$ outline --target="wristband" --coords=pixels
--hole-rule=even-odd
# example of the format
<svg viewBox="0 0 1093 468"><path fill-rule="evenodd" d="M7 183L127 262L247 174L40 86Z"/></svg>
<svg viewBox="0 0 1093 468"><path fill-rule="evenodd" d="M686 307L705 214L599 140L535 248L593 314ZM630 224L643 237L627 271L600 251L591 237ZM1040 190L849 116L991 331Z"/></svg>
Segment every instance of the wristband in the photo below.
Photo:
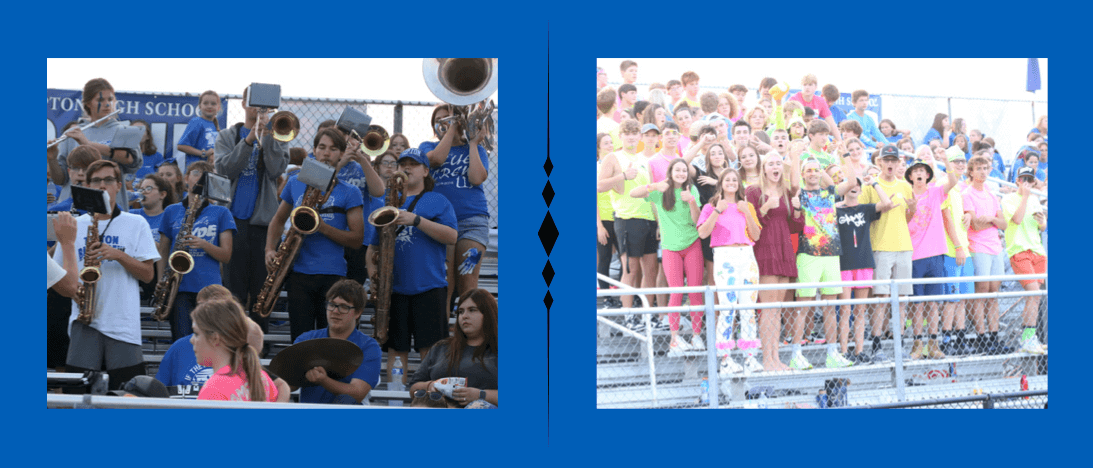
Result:
<svg viewBox="0 0 1093 468"><path fill-rule="evenodd" d="M481 390L480 388L479 398L483 400L486 400L486 396L487 394L485 390Z"/></svg>
<svg viewBox="0 0 1093 468"><path fill-rule="evenodd" d="M417 227L420 223L421 219L420 215L416 215L415 213L415 218L413 224L414 227Z"/></svg>
<svg viewBox="0 0 1093 468"><path fill-rule="evenodd" d="M201 156L202 158L206 158L207 156L207 150L203 150Z"/></svg>
<svg viewBox="0 0 1093 468"><path fill-rule="evenodd" d="M718 209L715 206L714 210L716 213L721 214L723 213L723 211Z"/></svg>

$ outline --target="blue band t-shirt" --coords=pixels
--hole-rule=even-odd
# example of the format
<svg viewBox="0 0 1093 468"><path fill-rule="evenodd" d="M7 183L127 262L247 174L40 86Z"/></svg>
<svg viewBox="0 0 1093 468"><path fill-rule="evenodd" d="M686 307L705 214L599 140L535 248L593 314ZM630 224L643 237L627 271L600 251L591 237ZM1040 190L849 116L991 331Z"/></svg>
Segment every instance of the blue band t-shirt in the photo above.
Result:
<svg viewBox="0 0 1093 468"><path fill-rule="evenodd" d="M488 216L488 207L484 191L481 185L471 185L468 178L470 151L470 146L466 144L461 146L452 146L443 165L437 168L430 168L430 174L435 182L434 192L443 195L451 204L458 220L462 220L474 216L483 215ZM426 154L437 146L439 142L425 141L418 146L422 154ZM484 167L488 169L489 165L488 157L484 148L480 144L477 148L478 155Z"/></svg>
<svg viewBox="0 0 1093 468"><path fill-rule="evenodd" d="M196 293L206 286L213 284L222 284L220 269L220 263L202 249L192 248L190 252L194 259L193 270L183 276L179 286L179 291ZM225 231L236 230L234 220L227 208L210 204L199 213L194 222L192 232L195 237L199 237L214 245L219 246L219 234ZM170 251L174 252L174 241L185 220L186 206L182 203L177 203L166 207L159 228L161 235L167 236L170 241Z"/></svg>
<svg viewBox="0 0 1093 468"><path fill-rule="evenodd" d="M378 384L382 354L380 346L373 338L369 337L358 330L354 330L347 339L363 351L363 360L360 366L349 376L344 377L338 381L349 384L353 378L363 381L373 388ZM334 395L320 385L300 388L300 403L337 404L359 404L348 395ZM323 328L306 332L298 337L293 344L309 340L329 337L329 328Z"/></svg>
<svg viewBox="0 0 1093 468"><path fill-rule="evenodd" d="M447 286L447 276L445 268L446 246L411 225L405 225L396 238L392 291L402 295L416 295L431 289ZM455 229L457 225L455 214L451 204L446 198L433 192L425 192L413 212L421 217ZM417 196L409 196L401 209L407 210ZM380 236L374 236L372 245L378 245Z"/></svg>
<svg viewBox="0 0 1093 468"><path fill-rule="evenodd" d="M317 232L305 236L297 257L292 266L292 271L304 274L327 274L344 276L347 270L344 255L344 247L322 234ZM363 206L360 190L343 183L337 183L328 198L319 211L324 222L334 228L349 231L346 214L347 210ZM293 175L286 184L280 200L298 207L308 186L304 183L299 181L297 175Z"/></svg>

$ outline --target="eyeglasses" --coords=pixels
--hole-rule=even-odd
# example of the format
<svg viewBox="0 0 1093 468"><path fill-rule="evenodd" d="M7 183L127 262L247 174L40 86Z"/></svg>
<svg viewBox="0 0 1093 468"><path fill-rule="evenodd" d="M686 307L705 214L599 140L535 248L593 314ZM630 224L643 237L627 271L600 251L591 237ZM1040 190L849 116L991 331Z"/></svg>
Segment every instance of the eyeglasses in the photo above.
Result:
<svg viewBox="0 0 1093 468"><path fill-rule="evenodd" d="M418 390L413 393L414 398L424 398L428 394L429 399L435 401L440 401L444 396L439 392L428 392L424 390Z"/></svg>
<svg viewBox="0 0 1093 468"><path fill-rule="evenodd" d="M379 164L383 167L385 167L394 168L398 166L398 163L394 161L385 161Z"/></svg>
<svg viewBox="0 0 1093 468"><path fill-rule="evenodd" d="M117 182L119 180L114 177L108 177L104 178L92 178L88 180L89 185L98 185L100 184L111 185Z"/></svg>
<svg viewBox="0 0 1093 468"><path fill-rule="evenodd" d="M326 304L327 311L332 312L336 312L342 315L348 314L355 310L353 306L346 304L338 304L328 301Z"/></svg>
<svg viewBox="0 0 1093 468"><path fill-rule="evenodd" d="M157 190L157 187L151 186L147 187L142 187L137 190L140 192L145 193L149 193L153 192Z"/></svg>
<svg viewBox="0 0 1093 468"><path fill-rule="evenodd" d="M76 174L80 175L85 174L85 168L81 168L69 167L69 170Z"/></svg>

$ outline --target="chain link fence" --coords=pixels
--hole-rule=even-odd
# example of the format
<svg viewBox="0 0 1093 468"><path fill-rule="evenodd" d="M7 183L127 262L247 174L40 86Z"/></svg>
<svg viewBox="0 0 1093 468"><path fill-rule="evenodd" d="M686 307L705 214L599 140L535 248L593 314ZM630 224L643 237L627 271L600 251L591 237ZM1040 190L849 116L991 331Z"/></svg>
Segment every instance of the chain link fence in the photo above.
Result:
<svg viewBox="0 0 1093 468"><path fill-rule="evenodd" d="M631 309L615 309L605 306L610 297L620 297L622 289L599 290L597 295L603 303L597 314L597 407L603 408L774 408L863 407L938 400L1030 390L1047 392L1047 354L1021 353L1023 324L1020 318L1027 299L1039 300L1038 340L1046 343L1046 290L1027 292L1014 280L1026 277L1007 277L999 293L955 296L917 296L899 298L906 318L893 320L891 297L813 302L775 302L762 304L763 313L780 315L775 321L778 353L781 362L799 368L786 371L763 370L764 349L740 350L742 323L734 323L727 349L723 348L721 319L727 316L746 317L744 308L736 305L663 307L643 308L639 304L652 304L652 296L670 291L700 292L712 300L715 290L742 293L755 289L772 289L763 285L742 287L654 288L634 290L642 294ZM996 342L988 337L989 323L978 321L975 304L981 300L986 307L997 305L1000 318ZM941 320L938 329L931 330L926 309L918 326L912 323L913 311L923 300L927 307L938 306L939 318L951 315L954 321ZM656 317L670 311L682 312L678 344L672 347L667 317ZM701 312L698 340L704 344L704 350L689 346L695 340L687 312ZM938 341L916 343L911 335L922 334L940 330ZM794 319L800 313L803 332L795 332ZM778 288L819 287L792 283ZM832 358L833 353L850 359L846 363ZM825 330L825 314L835 327ZM749 367L748 353L755 357L755 367ZM965 298L963 302L942 302L949 298ZM952 402L944 407L963 407ZM728 355L728 367L721 356Z"/></svg>
<svg viewBox="0 0 1093 468"><path fill-rule="evenodd" d="M385 128L389 134L402 133L409 139L411 147L418 147L422 142L435 140L430 121L433 109L437 102L328 99L297 97L282 97L280 110L292 111L300 121L301 131L290 146L303 148L311 152L313 147L313 140L320 123L326 120L337 120L346 107L353 107L366 113L373 119L371 123ZM499 226L498 196L498 157L500 141L498 141L493 152L488 155L489 163L487 180L483 184L489 209L491 229ZM228 116L225 126L244 121L244 112L240 103L243 95L223 95L228 101L227 108ZM498 122L498 115L496 111L493 116L495 128Z"/></svg>

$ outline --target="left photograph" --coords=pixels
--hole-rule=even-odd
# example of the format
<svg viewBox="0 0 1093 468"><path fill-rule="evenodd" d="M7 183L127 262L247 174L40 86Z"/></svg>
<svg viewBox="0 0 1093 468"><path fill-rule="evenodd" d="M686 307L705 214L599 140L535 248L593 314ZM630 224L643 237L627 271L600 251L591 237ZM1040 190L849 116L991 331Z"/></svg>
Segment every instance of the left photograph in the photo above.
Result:
<svg viewBox="0 0 1093 468"><path fill-rule="evenodd" d="M283 408L322 405L496 409L498 402L498 58L430 58L422 59L47 59L47 408Z"/></svg>

